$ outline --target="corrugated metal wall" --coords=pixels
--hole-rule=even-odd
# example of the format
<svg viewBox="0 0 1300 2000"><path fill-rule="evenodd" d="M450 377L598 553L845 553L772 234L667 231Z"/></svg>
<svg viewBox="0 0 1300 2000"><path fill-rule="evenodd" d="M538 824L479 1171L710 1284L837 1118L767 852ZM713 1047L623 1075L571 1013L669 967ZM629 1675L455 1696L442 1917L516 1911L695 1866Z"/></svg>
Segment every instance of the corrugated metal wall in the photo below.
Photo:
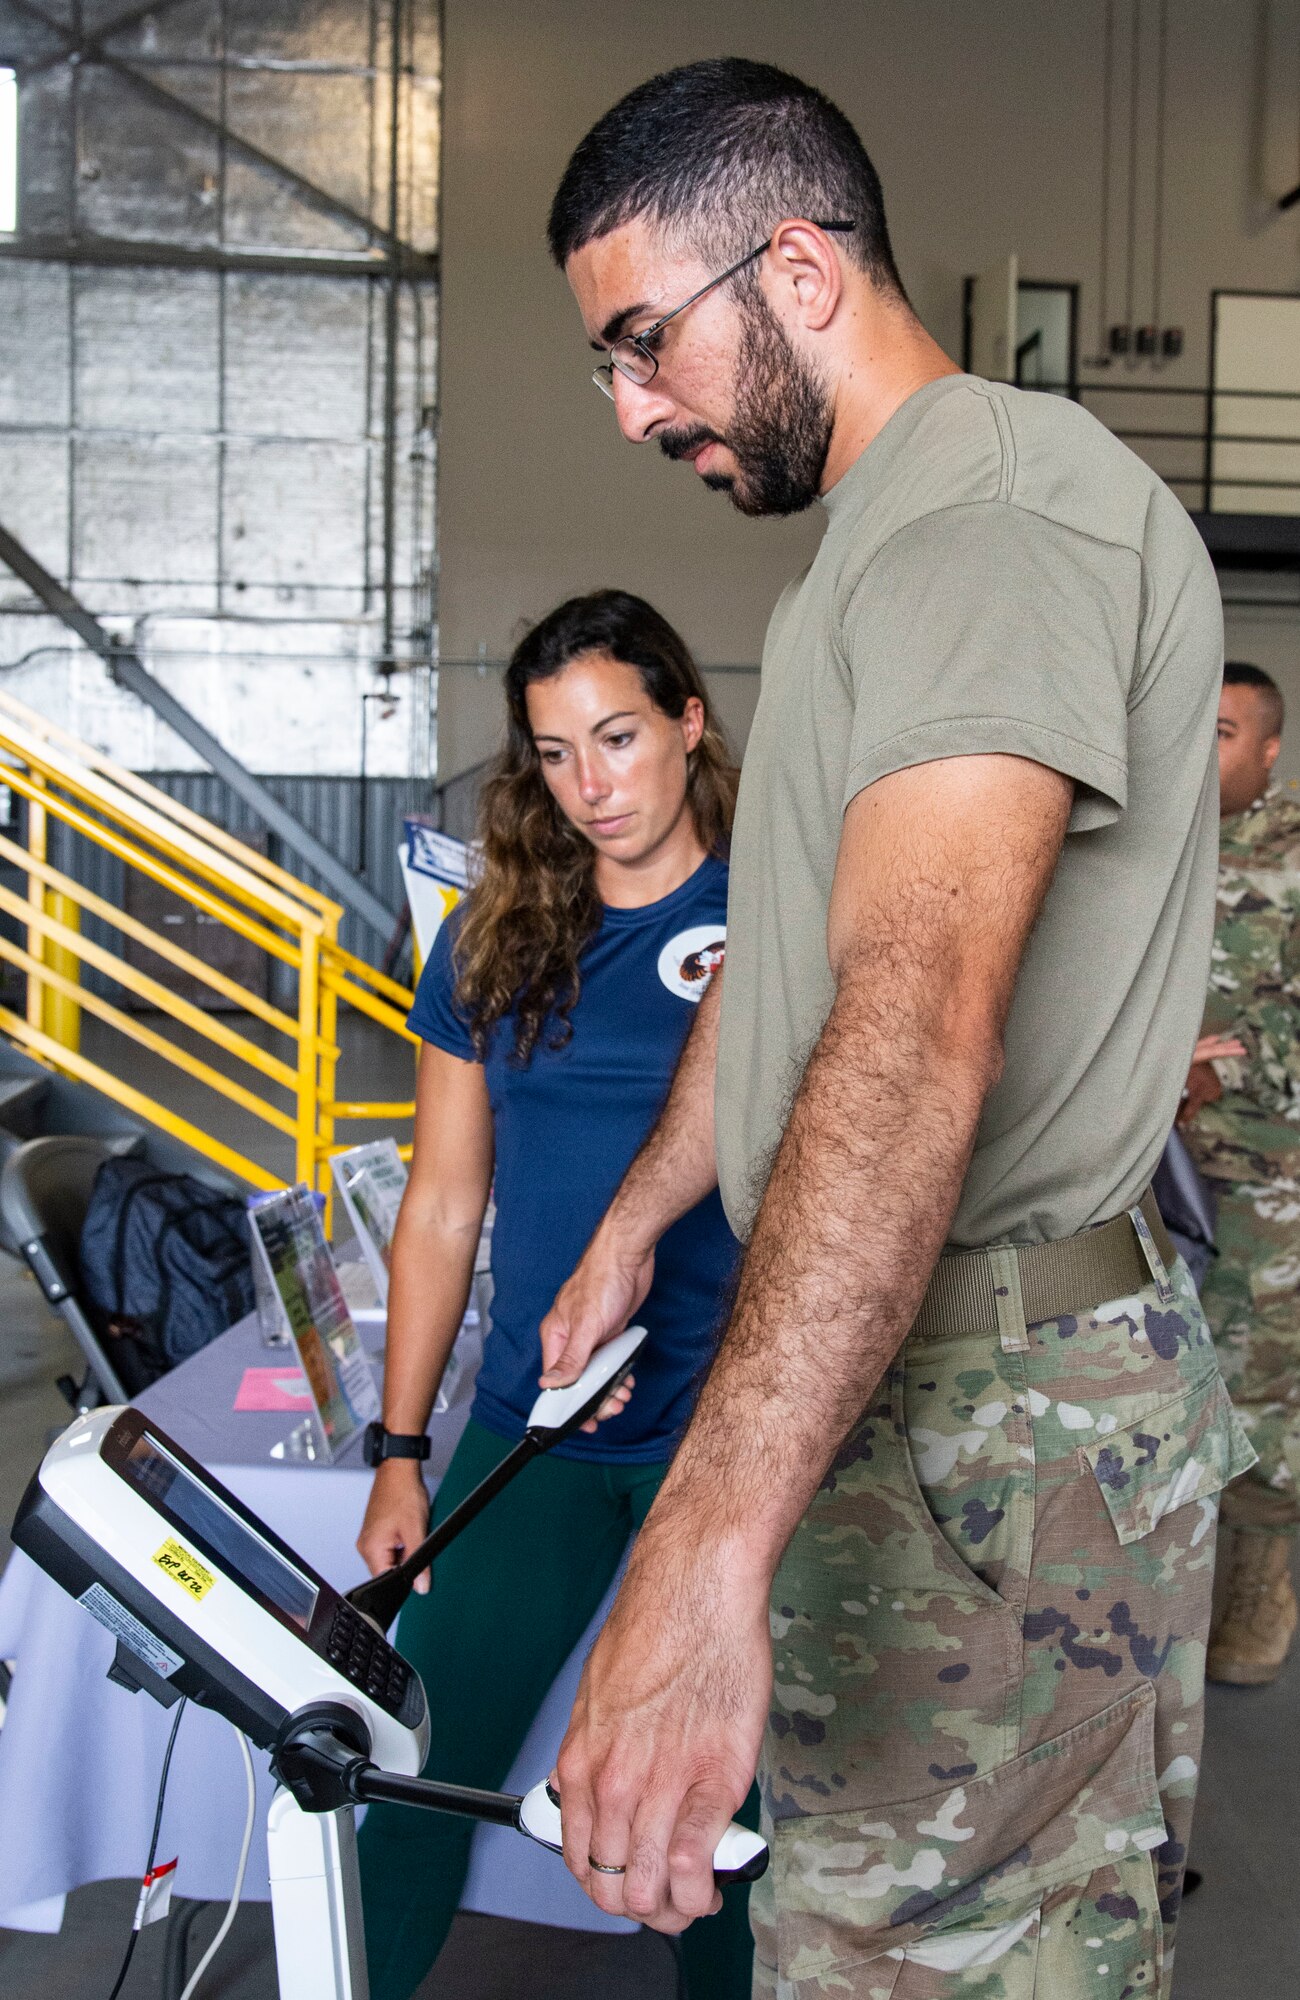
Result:
<svg viewBox="0 0 1300 2000"><path fill-rule="evenodd" d="M364 790L355 778L268 777L268 788L316 837L366 881L387 907L400 912L405 900L397 854L405 815L432 811L435 791L429 780L368 778ZM225 826L239 837L257 839L262 829L254 813L210 773L156 773L151 781L182 803ZM340 931L341 942L356 954L373 960L376 941L357 917L346 913ZM270 855L313 886L330 894L327 886L292 857L278 853L272 840Z"/></svg>
<svg viewBox="0 0 1300 2000"><path fill-rule="evenodd" d="M280 775L266 778L268 788L304 825L359 874L364 853L364 880L390 908L399 913L405 901L397 855L405 815L438 811L434 789L427 780L368 778L364 795L365 833L362 829L363 806L360 782L352 777L310 778ZM260 844L264 832L255 814L211 773L148 773L151 782L181 803L215 821L240 838ZM76 880L119 908L124 906L127 894L125 865L102 848L63 827L52 827L52 860ZM346 913L339 935L346 948L374 963L378 943L357 917ZM266 851L297 875L329 894L328 888L290 856L278 853L273 840ZM121 936L89 918L83 929L94 940L118 950ZM100 993L115 991L101 976L87 969L87 984Z"/></svg>

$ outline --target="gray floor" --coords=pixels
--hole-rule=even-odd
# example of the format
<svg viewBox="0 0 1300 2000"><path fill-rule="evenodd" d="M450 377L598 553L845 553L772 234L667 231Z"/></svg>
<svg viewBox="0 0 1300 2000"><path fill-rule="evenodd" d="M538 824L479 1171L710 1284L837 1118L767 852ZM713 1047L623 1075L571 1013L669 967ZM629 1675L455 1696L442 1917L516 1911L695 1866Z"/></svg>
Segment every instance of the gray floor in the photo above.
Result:
<svg viewBox="0 0 1300 2000"><path fill-rule="evenodd" d="M646 1933L628 1938L586 1937L537 1925L467 1914L458 1918L437 1965L416 2000L676 2000L676 1962L666 1941ZM56 1940L0 1931L0 1989L9 2000L103 2000L110 1990L130 1926L135 1896L135 1886L114 1881L85 1888L71 1898L63 1930ZM269 1905L256 1904L243 1908L201 1988L201 2000L277 2000ZM142 1933L121 2000L157 2000L161 1987L165 1926L159 1923ZM210 1905L195 1922L188 1964L193 1968L216 1929L221 1911Z"/></svg>
<svg viewBox="0 0 1300 2000"><path fill-rule="evenodd" d="M1175 2000L1292 2000L1300 1990L1300 1649L1277 1684L1264 1690L1210 1689L1202 1783L1191 1857L1206 1879L1182 1917ZM675 2000L676 1962L666 1942L651 1935L604 1939L478 1916L461 1916L423 1993L423 2000ZM54 1385L58 1375L73 1368L76 1355L24 1270L0 1253L0 1538L50 1432L66 1420L67 1408ZM110 1988L129 1926L135 1893L133 1885L105 1882L73 1894L61 1935L40 1937L0 1930L0 1993L15 2000L102 2000ZM275 1984L268 1909L258 1904L243 1910L205 1985L203 2000L274 2000ZM365 1074L364 1088L382 1098L408 1094L402 1053L389 1038L363 1035L353 1052ZM122 2000L158 1995L163 1925L144 1933ZM194 1935L200 1951L218 1921L215 1909L201 1916ZM395 1073L383 1059L390 1049L398 1058Z"/></svg>

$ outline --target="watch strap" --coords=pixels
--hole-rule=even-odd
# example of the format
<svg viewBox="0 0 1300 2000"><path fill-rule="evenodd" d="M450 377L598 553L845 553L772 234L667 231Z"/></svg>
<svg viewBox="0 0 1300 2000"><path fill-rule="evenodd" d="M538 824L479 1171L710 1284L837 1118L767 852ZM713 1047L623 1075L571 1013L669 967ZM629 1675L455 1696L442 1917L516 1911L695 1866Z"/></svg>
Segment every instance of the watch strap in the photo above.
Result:
<svg viewBox="0 0 1300 2000"><path fill-rule="evenodd" d="M365 1438L365 1456L368 1463L376 1466L387 1459L398 1458L426 1461L431 1454L431 1442L427 1435L395 1433L387 1430L380 1421L375 1421L367 1426Z"/></svg>

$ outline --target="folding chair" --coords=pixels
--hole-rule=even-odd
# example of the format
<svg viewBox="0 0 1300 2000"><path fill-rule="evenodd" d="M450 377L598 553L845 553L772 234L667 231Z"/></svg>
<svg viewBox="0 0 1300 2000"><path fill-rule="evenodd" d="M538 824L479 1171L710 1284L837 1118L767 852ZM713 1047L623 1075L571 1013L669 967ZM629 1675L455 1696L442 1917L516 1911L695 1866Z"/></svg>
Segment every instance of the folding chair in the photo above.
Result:
<svg viewBox="0 0 1300 2000"><path fill-rule="evenodd" d="M104 1160L138 1151L141 1141L136 1137L108 1139L87 1135L53 1135L26 1140L10 1154L0 1171L0 1220L36 1278L49 1306L65 1320L87 1363L87 1373L80 1385L65 1375L58 1385L79 1414L103 1402L126 1403L129 1397L80 1300L79 1239L97 1171Z"/></svg>

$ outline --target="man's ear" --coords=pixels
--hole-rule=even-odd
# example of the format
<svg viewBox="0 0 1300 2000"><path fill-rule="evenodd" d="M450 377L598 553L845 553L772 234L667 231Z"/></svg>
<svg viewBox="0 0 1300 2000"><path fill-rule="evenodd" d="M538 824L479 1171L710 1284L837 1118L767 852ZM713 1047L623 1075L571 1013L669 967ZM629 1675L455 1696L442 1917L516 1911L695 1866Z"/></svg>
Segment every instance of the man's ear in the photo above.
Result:
<svg viewBox="0 0 1300 2000"><path fill-rule="evenodd" d="M1281 746L1281 737L1275 735L1266 740L1262 747L1263 760L1267 771L1271 772L1280 752Z"/></svg>
<svg viewBox="0 0 1300 2000"><path fill-rule="evenodd" d="M776 298L793 305L803 325L811 331L822 331L831 321L843 295L844 277L837 252L829 234L807 220L789 220L779 224L770 241L769 252L765 264L776 284Z"/></svg>

